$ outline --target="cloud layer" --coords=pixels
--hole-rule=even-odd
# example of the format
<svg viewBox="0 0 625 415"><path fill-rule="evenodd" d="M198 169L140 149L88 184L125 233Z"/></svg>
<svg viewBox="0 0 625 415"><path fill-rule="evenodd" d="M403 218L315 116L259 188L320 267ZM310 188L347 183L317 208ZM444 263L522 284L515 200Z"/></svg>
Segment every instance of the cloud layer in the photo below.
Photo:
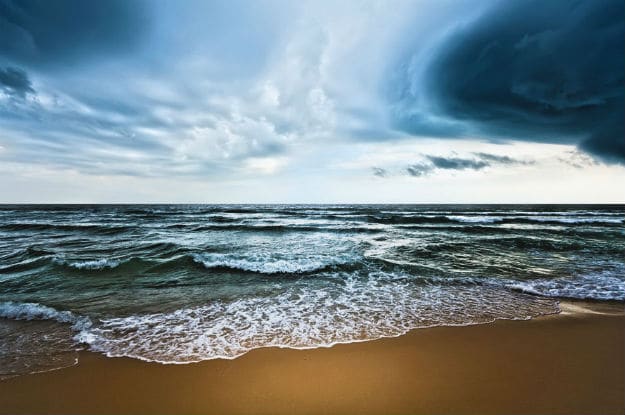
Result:
<svg viewBox="0 0 625 415"><path fill-rule="evenodd" d="M567 144L607 163L625 163L623 120L624 26L623 3L613 0L579 1L454 1L398 0L392 7L376 0L335 2L305 0L291 3L276 0L224 1L113 0L93 3L76 0L0 0L0 167L7 171L77 174L89 180L104 180L111 177L205 183L244 183L256 189L272 177L302 183L328 173L338 184L353 173L369 181L372 175L389 178L420 176L423 182L454 171L454 175L489 174L511 167L543 168L505 150L483 149L484 143L536 143L535 154L544 143ZM410 148L409 154L396 154L394 159L364 163L356 172L348 166L365 157L364 152L383 153L402 147ZM598 163L572 160L580 170L598 168ZM461 141L472 148L454 148Z"/></svg>

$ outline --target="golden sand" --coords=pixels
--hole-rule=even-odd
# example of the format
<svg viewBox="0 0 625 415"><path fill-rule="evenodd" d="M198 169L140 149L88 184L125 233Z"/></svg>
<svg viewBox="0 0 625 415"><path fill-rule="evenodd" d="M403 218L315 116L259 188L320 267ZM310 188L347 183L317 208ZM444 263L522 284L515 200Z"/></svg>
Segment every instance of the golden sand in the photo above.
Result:
<svg viewBox="0 0 625 415"><path fill-rule="evenodd" d="M123 358L108 358L92 353L81 353L79 365L57 371L14 378L0 382L0 414L49 413L118 414L447 414L625 414L625 318L622 304L587 307L584 303L566 303L561 314L527 321L501 321L491 324L463 327L445 327L416 330L400 337L312 350L296 350L269 348L255 350L235 360L217 360L187 365L164 365Z"/></svg>

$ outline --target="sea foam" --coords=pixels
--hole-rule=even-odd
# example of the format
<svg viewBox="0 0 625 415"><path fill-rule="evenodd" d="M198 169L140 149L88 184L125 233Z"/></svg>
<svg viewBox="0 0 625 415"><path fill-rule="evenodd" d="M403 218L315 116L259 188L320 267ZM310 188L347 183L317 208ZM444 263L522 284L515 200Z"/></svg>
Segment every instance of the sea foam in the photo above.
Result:
<svg viewBox="0 0 625 415"><path fill-rule="evenodd" d="M610 272L603 272L578 276L554 278L550 279L539 279L528 281L520 281L508 284L509 288L523 292L537 295L558 298L625 301L625 280L616 276Z"/></svg>
<svg viewBox="0 0 625 415"><path fill-rule="evenodd" d="M227 268L244 271L270 274L281 273L303 273L322 270L331 266L346 264L353 260L353 255L336 253L336 255L307 254L298 256L272 253L248 253L241 255L212 253L210 254L193 254L194 261L201 264L207 269L222 268Z"/></svg>
<svg viewBox="0 0 625 415"><path fill-rule="evenodd" d="M336 281L333 288L304 286L288 289L272 297L247 297L228 302L216 301L200 307L184 308L166 313L156 313L104 319L80 333L76 338L93 349L112 357L122 356L166 363L185 363L218 358L233 359L257 347L284 347L300 349L332 346L338 343L348 343L401 335L411 329L444 325L462 325L484 323L499 319L525 319L558 311L557 303L552 300L515 293L510 290L476 286L444 287L434 285L414 286L404 276L391 274L377 274L365 279L344 275Z"/></svg>
<svg viewBox="0 0 625 415"><path fill-rule="evenodd" d="M57 257L52 261L58 265L62 265L79 270L95 270L112 269L118 267L123 261L116 259L104 258L89 260L79 261L75 261L71 262L61 257Z"/></svg>

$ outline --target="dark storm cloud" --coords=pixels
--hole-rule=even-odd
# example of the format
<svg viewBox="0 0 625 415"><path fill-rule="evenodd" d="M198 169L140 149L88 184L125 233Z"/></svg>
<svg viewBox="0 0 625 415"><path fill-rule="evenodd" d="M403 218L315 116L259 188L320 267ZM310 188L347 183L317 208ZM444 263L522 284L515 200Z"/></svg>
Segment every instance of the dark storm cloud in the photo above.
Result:
<svg viewBox="0 0 625 415"><path fill-rule="evenodd" d="M35 92L26 72L18 68L10 67L0 68L0 90L1 90L10 95L15 95L24 98L28 94L34 94Z"/></svg>
<svg viewBox="0 0 625 415"><path fill-rule="evenodd" d="M75 60L115 51L130 50L139 40L147 24L146 11L141 0L118 0L96 1L70 0L39 1L35 0L0 0L0 56L11 61L35 65L62 65Z"/></svg>
<svg viewBox="0 0 625 415"><path fill-rule="evenodd" d="M463 123L469 131L495 139L514 139L530 141L579 144L581 148L608 161L625 163L625 135L623 117L625 113L624 77L625 71L625 3L621 0L605 0L581 1L576 0L524 1L514 0L501 3L472 23L456 31L444 41L428 64L422 87L427 89L430 102L429 110L435 115ZM396 126L410 133L432 134L430 126L409 112L410 102L403 96L401 106ZM454 126L446 131L447 136L465 135ZM445 135L445 131L436 131L437 136Z"/></svg>

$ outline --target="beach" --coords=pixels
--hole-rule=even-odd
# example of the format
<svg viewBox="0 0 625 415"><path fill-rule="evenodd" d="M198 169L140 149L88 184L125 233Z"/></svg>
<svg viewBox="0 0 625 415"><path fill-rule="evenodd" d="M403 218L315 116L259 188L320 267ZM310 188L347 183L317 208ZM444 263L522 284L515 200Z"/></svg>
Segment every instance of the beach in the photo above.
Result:
<svg viewBox="0 0 625 415"><path fill-rule="evenodd" d="M403 336L308 350L269 348L256 349L234 360L219 359L184 365L166 365L125 358L108 358L92 352L81 352L78 365L64 369L13 378L0 382L0 414L62 413L105 414L375 414L546 414L622 414L625 410L625 317L622 303L561 302L562 313L523 321L500 320L493 323L459 327L440 327L414 330Z"/></svg>

